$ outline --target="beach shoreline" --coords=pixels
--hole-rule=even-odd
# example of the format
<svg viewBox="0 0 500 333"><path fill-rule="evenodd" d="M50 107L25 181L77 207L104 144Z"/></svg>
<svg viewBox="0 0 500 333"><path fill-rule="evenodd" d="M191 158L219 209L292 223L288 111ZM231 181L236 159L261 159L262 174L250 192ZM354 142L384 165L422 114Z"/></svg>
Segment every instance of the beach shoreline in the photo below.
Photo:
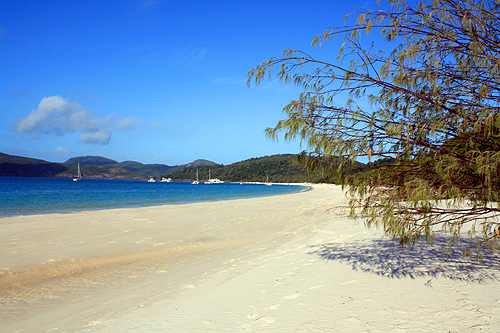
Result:
<svg viewBox="0 0 500 333"><path fill-rule="evenodd" d="M439 244L409 251L399 248L379 230L366 229L362 222L348 218L347 201L340 187L333 185L311 185L312 190L277 196L175 205L55 214L8 217L0 219L0 278L1 302L0 331L133 331L137 332L218 330L235 331L383 331L412 329L430 331L493 331L500 326L499 256L491 256L482 264L469 262L462 258L450 260L436 254Z"/></svg>
<svg viewBox="0 0 500 333"><path fill-rule="evenodd" d="M264 183L244 183L228 182L214 186L207 187L203 184L195 186L188 182L177 181L165 183L159 182L154 186L145 181L133 181L133 186L129 183L121 183L119 179L87 179L76 186L72 180L63 178L64 182L50 183L46 182L54 179L58 181L62 178L38 177L0 177L5 181L0 184L1 193L0 199L0 219L8 217L32 215L65 214L77 212L96 211L124 208L137 208L186 204L201 202L210 202L249 198L264 197L306 191L310 189L307 183L272 183L273 187L264 187ZM256 187L241 187L236 185L255 185L262 186L258 191ZM103 181L97 184L92 181ZM108 189L112 184L113 190ZM282 189L287 187L295 189Z"/></svg>

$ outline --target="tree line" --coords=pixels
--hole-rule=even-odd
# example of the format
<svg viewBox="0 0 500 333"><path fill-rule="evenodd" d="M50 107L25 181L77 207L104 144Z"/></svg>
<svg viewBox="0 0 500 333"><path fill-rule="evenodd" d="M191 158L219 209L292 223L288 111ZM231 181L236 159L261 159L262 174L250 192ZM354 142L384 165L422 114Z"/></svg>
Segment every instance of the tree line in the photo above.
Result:
<svg viewBox="0 0 500 333"><path fill-rule="evenodd" d="M309 170L300 161L300 155L288 154L281 154L277 155L267 156L257 158L253 158L225 166L221 165L216 167L190 167L164 176L179 180L191 181L195 180L197 171L200 182L209 178L209 170L212 178L218 178L225 181L232 182L264 182L266 181L280 183L301 183L305 182L324 183L335 183L338 177L337 172L338 164L331 168L322 170ZM357 165L361 166L364 164L358 163Z"/></svg>

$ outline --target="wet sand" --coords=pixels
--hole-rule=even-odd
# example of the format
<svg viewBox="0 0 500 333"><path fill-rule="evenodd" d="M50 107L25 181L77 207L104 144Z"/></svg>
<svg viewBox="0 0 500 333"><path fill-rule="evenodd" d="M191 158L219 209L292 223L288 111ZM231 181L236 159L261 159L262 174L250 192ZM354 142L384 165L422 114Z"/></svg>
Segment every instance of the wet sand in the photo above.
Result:
<svg viewBox="0 0 500 333"><path fill-rule="evenodd" d="M347 217L347 202L339 186L313 185L312 191L271 197L154 207L12 217L0 219L0 331L72 331L94 332L127 331L131 332L188 331L272 331L279 332L302 331L487 331L496 332L500 326L500 257L488 255L482 263L470 262L459 255L449 258L441 253L446 238L440 238L431 246L402 249L379 230L366 229L361 221L355 221Z"/></svg>

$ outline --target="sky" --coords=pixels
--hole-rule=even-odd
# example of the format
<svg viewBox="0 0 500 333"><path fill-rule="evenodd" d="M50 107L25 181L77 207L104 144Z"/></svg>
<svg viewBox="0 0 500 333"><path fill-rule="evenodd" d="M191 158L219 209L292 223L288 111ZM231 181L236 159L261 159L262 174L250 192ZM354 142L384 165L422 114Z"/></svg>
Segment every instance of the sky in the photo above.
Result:
<svg viewBox="0 0 500 333"><path fill-rule="evenodd" d="M247 74L254 67L272 57L280 57L284 49L298 49L308 52L316 52L326 59L334 60L339 49L335 43L312 50L311 41L329 27L342 25L344 15L354 11L356 6L377 10L376 0L348 1L294 1L145 0L69 1L65 0L35 1L1 0L0 8L0 152L58 162L77 156L98 155L122 162L127 160L172 165L186 164L197 159L205 159L226 165L251 158L284 153L297 153L307 148L298 142L270 141L264 134L265 128L272 127L284 116L282 108L301 93L300 87L282 84L276 79L257 85L247 86Z"/></svg>

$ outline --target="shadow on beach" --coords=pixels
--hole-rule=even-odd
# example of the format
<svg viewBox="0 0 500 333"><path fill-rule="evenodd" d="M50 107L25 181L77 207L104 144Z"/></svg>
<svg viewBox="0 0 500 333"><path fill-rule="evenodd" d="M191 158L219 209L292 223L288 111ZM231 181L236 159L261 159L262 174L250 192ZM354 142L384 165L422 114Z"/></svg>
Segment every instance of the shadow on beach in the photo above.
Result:
<svg viewBox="0 0 500 333"><path fill-rule="evenodd" d="M489 252L483 253L481 261L463 256L462 248L467 247L475 248L475 242L470 239L464 239L458 244L451 248L451 255L443 251L448 244L448 239L442 236L437 236L430 245L425 240L413 246L402 247L391 239L386 238L382 239L362 240L346 243L332 243L310 246L312 250L309 254L317 255L323 259L349 263L353 269L390 278L414 278L418 277L443 278L478 283L483 283L488 280L499 280L498 276L500 265L500 257Z"/></svg>

